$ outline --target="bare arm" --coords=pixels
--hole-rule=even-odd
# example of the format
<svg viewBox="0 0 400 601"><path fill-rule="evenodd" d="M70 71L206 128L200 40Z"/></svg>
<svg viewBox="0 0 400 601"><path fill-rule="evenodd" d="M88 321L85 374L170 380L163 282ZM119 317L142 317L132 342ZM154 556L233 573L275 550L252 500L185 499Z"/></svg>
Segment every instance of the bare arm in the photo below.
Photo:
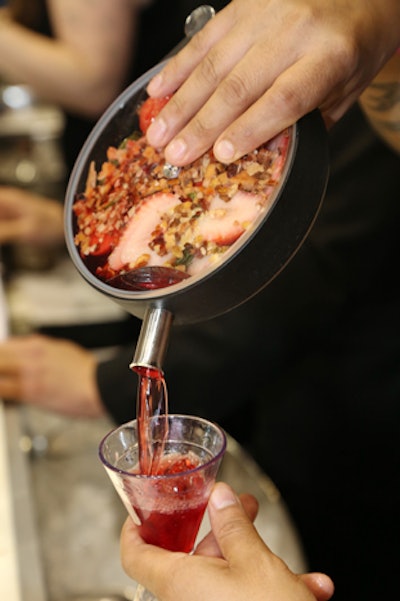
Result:
<svg viewBox="0 0 400 601"><path fill-rule="evenodd" d="M396 152L400 153L400 54L396 53L386 64L360 98L360 104L375 130Z"/></svg>
<svg viewBox="0 0 400 601"><path fill-rule="evenodd" d="M212 145L218 160L229 163L269 139L318 106L328 124L338 120L353 103L400 44L400 2L396 0L323 0L232 0L227 7L218 13L181 53L171 60L160 75L148 87L150 95L161 96L178 91L146 132L151 145L166 147L166 159L177 166L189 163Z"/></svg>
<svg viewBox="0 0 400 601"><path fill-rule="evenodd" d="M28 404L71 416L79 416L96 417L106 413L102 404L96 382L96 372L97 360L91 352L68 340L58 339L37 335L11 337L0 344L0 398Z"/></svg>
<svg viewBox="0 0 400 601"><path fill-rule="evenodd" d="M141 2L131 0L54 0L48 0L49 14L54 31L54 39L35 33L11 20L6 9L0 12L0 74L9 80L30 84L39 95L64 107L91 116L97 116L110 102L120 90L131 58L135 31L135 23Z"/></svg>

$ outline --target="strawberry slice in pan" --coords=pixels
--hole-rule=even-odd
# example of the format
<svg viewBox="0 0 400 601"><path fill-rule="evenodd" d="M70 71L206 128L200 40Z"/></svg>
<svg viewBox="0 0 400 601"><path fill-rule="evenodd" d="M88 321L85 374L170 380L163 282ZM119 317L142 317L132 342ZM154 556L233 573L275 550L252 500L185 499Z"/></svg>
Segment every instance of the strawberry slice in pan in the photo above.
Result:
<svg viewBox="0 0 400 601"><path fill-rule="evenodd" d="M104 255L109 253L114 247L118 240L118 232L113 233L105 233L101 235L92 232L90 239L89 246L93 249L90 254L96 256Z"/></svg>
<svg viewBox="0 0 400 601"><path fill-rule="evenodd" d="M144 135L152 122L166 104L170 100L171 96L166 96L160 98L150 97L146 99L140 107L138 111L139 119L139 127Z"/></svg>
<svg viewBox="0 0 400 601"><path fill-rule="evenodd" d="M199 234L203 239L214 242L220 246L227 246L234 243L254 221L261 211L260 197L250 193L239 191L232 198L229 202L225 202L218 196L214 197L211 202L208 211L203 214L198 220L196 228L196 234Z"/></svg>
<svg viewBox="0 0 400 601"><path fill-rule="evenodd" d="M152 234L159 222L162 215L174 207L179 203L179 198L172 193L167 193L161 192L144 199L130 220L118 244L108 258L108 263L111 269L118 271L127 264L133 268L141 265L137 264L141 262L151 265L161 265L169 258L165 256L160 256L150 248L149 244L152 238Z"/></svg>

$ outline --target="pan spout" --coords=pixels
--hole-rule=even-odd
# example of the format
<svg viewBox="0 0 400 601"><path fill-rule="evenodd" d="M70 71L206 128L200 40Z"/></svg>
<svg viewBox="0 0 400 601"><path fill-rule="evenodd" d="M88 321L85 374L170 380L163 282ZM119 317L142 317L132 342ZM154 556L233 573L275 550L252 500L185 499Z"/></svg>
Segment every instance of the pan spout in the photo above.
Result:
<svg viewBox="0 0 400 601"><path fill-rule="evenodd" d="M173 319L172 313L164 308L150 306L145 313L139 337L132 362L129 368L134 369L138 367L143 367L151 369L155 369L160 372L163 371L162 367L166 352L169 340L169 335Z"/></svg>

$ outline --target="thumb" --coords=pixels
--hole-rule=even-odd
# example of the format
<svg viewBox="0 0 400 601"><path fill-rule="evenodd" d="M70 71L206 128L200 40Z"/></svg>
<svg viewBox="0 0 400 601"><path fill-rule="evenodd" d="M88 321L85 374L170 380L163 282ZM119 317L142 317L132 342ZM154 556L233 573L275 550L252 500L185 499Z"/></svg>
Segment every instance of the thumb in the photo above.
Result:
<svg viewBox="0 0 400 601"><path fill-rule="evenodd" d="M215 485L211 494L208 506L208 511L212 530L223 557L231 564L239 563L243 564L245 554L252 555L256 554L261 546L265 549L265 545L256 530L246 512L240 500L229 486L226 483L220 482Z"/></svg>
<svg viewBox="0 0 400 601"><path fill-rule="evenodd" d="M314 595L318 601L328 601L332 596L334 592L334 585L330 577L324 574L320 573L308 573L300 576L301 580L306 584L309 589Z"/></svg>

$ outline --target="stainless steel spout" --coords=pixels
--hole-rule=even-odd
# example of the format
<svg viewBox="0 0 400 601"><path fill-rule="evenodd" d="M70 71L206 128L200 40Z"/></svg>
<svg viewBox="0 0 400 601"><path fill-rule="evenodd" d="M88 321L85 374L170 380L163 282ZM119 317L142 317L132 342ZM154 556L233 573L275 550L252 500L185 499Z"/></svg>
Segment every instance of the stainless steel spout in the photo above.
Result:
<svg viewBox="0 0 400 601"><path fill-rule="evenodd" d="M143 321L139 337L132 362L130 368L141 367L155 368L160 371L163 371L162 367L169 340L169 335L173 319L173 314L169 311L159 307L149 307L146 312Z"/></svg>

